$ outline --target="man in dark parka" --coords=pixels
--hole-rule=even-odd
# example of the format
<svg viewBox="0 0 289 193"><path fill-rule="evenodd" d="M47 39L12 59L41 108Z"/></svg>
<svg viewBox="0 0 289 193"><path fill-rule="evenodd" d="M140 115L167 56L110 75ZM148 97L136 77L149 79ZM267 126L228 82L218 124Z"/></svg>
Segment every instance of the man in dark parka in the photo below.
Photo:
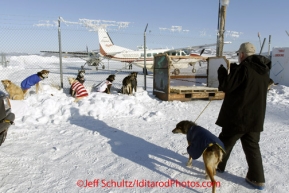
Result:
<svg viewBox="0 0 289 193"><path fill-rule="evenodd" d="M267 93L269 78L269 71L271 67L271 61L266 57L259 55L255 55L255 48L253 44L246 42L241 45L238 51L239 65L235 64L231 64L229 75L225 68L221 65L218 70L219 89L225 93L225 96L216 124L222 127L222 130L219 137L224 144L226 153L218 166L218 171L223 172L225 169L227 161L234 146L236 141L240 139L246 158L249 167L247 172L246 181L256 188L261 189L265 188L265 180L261 154L259 146L260 134L263 130L263 126L265 117Z"/></svg>

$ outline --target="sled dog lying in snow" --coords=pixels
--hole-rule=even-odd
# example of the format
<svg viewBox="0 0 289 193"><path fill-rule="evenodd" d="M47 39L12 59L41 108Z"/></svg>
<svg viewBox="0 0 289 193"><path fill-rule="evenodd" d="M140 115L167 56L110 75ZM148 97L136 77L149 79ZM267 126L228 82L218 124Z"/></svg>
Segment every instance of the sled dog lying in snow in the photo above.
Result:
<svg viewBox="0 0 289 193"><path fill-rule="evenodd" d="M212 191L215 192L216 186L216 182L214 176L216 173L216 169L219 163L222 159L224 151L224 146L220 139L204 128L197 125L193 122L189 121L182 121L177 124L175 129L172 130L173 133L179 133L186 134L187 138L188 144L187 150L189 155L189 159L187 163L189 167L192 165L192 159L198 159L202 154L206 172L206 178L209 177L212 183Z"/></svg>

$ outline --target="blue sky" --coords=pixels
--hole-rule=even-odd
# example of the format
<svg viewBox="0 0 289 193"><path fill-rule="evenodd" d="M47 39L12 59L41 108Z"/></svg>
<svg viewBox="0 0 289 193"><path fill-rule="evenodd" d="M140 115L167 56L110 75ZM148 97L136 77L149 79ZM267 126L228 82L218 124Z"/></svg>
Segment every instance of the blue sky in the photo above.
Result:
<svg viewBox="0 0 289 193"><path fill-rule="evenodd" d="M123 33L130 33L137 32L140 37L143 32L147 23L148 23L147 37L148 45L150 45L149 34L170 33L172 29L177 29L172 26L180 26L181 30L173 34L188 37L192 37L193 41L188 43L191 45L197 45L205 43L212 43L216 42L216 35L218 16L218 0L186 0L182 1L164 0L147 0L143 1L135 0L65 0L0 0L0 30L7 27L16 26L18 35L22 28L38 28L34 25L49 22L51 24L58 19L59 16L68 21L76 22L80 19L103 20L118 22L129 22L128 26ZM241 42L250 41L255 44L257 50L260 50L260 44L266 37L266 43L263 50L268 51L268 43L269 35L271 35L271 47L289 47L289 37L284 30L289 31L289 0L231 0L227 8L226 27L226 35L225 40L234 42L225 46L225 50L237 50ZM135 42L128 43L127 37L115 32L111 32L113 38L121 46L131 45ZM55 33L56 26L54 29L42 27L42 33L47 33L45 36L47 40L46 45L49 45L49 36ZM166 42L162 42L160 46L171 46L173 43L168 40L166 45ZM94 40L92 45L95 50L95 42L96 34L90 34L84 36L93 36ZM27 37L25 44L33 41L32 37ZM136 40L135 46L139 45L142 37ZM16 42L23 43L20 37ZM261 38L257 37L259 31ZM65 49L71 49L68 45ZM48 48L57 47L57 43L56 45ZM40 50L44 46L39 46ZM77 29L82 28L78 25ZM27 33L23 32L23 36ZM28 35L32 33L27 32Z"/></svg>

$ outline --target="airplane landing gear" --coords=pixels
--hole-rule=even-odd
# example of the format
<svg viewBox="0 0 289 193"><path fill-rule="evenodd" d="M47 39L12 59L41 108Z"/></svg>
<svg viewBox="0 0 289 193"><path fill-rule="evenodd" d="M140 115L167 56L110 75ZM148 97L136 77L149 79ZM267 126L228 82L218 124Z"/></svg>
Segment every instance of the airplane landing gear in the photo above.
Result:
<svg viewBox="0 0 289 193"><path fill-rule="evenodd" d="M191 67L192 66L193 66L192 73L196 73L195 64L196 63L189 63Z"/></svg>
<svg viewBox="0 0 289 193"><path fill-rule="evenodd" d="M105 65L101 62L94 62L90 65L95 66L96 66L96 70L100 69L99 68L100 65L103 70L105 69Z"/></svg>

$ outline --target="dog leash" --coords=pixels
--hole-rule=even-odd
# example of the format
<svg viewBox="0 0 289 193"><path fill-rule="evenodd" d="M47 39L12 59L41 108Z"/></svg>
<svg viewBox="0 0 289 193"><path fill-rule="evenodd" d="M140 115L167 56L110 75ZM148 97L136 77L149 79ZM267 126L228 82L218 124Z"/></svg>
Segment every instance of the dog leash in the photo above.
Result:
<svg viewBox="0 0 289 193"><path fill-rule="evenodd" d="M198 116L194 122L196 123L197 120L202 114L211 102L211 100L210 100L202 111Z"/></svg>
<svg viewBox="0 0 289 193"><path fill-rule="evenodd" d="M126 68L127 67L125 67L115 70L115 73L111 75L115 75L122 71L122 70ZM106 80L102 81L98 84L97 85L95 84L92 85L92 87L96 87L103 83L103 82Z"/></svg>
<svg viewBox="0 0 289 193"><path fill-rule="evenodd" d="M126 69L126 66L123 67L119 69L115 70L116 71L114 75L118 74L120 72L124 69Z"/></svg>

